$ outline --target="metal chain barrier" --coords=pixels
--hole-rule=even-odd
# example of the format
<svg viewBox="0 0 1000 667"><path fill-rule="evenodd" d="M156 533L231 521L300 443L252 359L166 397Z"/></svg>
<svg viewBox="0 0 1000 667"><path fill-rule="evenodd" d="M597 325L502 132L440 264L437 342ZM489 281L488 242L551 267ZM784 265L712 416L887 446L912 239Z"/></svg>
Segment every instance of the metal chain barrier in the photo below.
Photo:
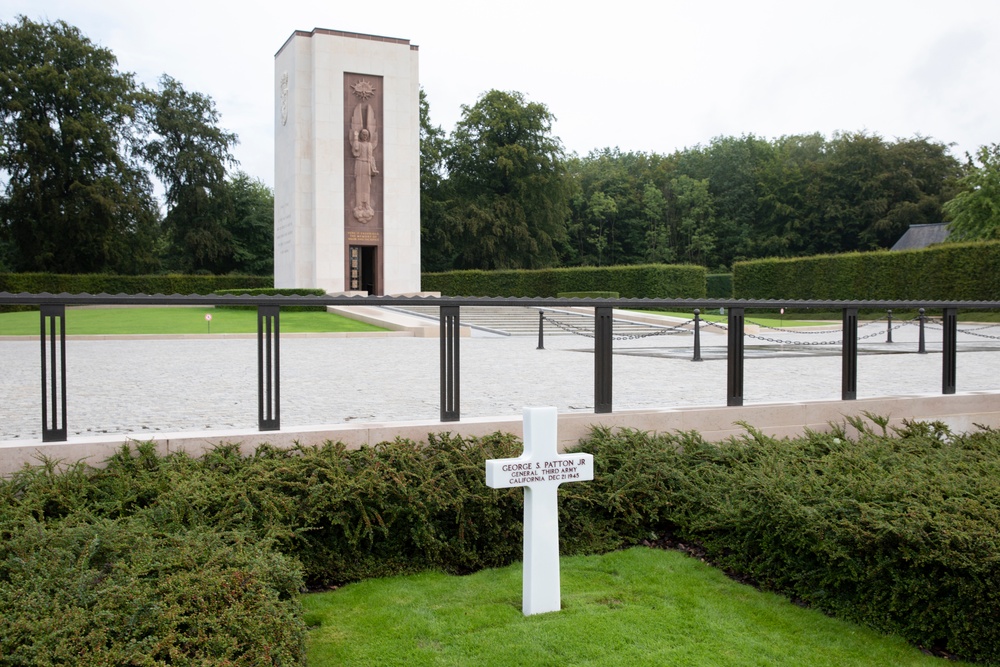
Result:
<svg viewBox="0 0 1000 667"><path fill-rule="evenodd" d="M798 331L794 329L789 329L770 326L747 319L744 321L749 324L753 324L761 328L784 333L792 333L805 335L814 334L812 335L829 334L840 329L836 329L815 331Z"/></svg>
<svg viewBox="0 0 1000 667"><path fill-rule="evenodd" d="M560 322L557 320L546 318L545 321L550 324L552 324L559 328L572 334L590 338L594 338L594 334L593 331L584 329Z"/></svg>
<svg viewBox="0 0 1000 667"><path fill-rule="evenodd" d="M844 342L842 338L830 341L798 341L773 338L766 336L745 333L746 337L776 344L806 346L840 345ZM829 334L839 330L811 331L798 331L765 326L758 324L764 328L789 333L802 335L809 334ZM887 332L880 330L864 336L859 336L858 340L864 340L885 334ZM713 322L702 320L703 324L727 331L729 327ZM911 322L905 321L891 327L894 331ZM878 323L888 318L881 318L870 323Z"/></svg>
<svg viewBox="0 0 1000 667"><path fill-rule="evenodd" d="M993 324L989 324L978 327L971 328L965 329L960 329L958 330L967 333L980 330L999 327L1000 323L995 323Z"/></svg>
<svg viewBox="0 0 1000 667"><path fill-rule="evenodd" d="M811 334L818 335L831 333L835 331L839 331L839 329L824 330L816 331L800 331L800 330L775 327L748 319L744 320L749 324L753 324L763 329L767 329L784 333L790 333L804 335L809 335ZM858 324L859 329L877 324L887 320L888 316L884 316L874 320L869 320Z"/></svg>
<svg viewBox="0 0 1000 667"><path fill-rule="evenodd" d="M956 331L959 334L967 334L983 338L995 340L1000 340L1000 336L991 335L977 332L999 326L1000 324L991 324L967 329L957 328ZM931 320L929 317L925 321L925 328L934 330L943 331L944 329L942 320L938 319Z"/></svg>
<svg viewBox="0 0 1000 667"><path fill-rule="evenodd" d="M800 341L784 340L751 334L745 334L745 337L754 339L783 345L802 346L828 346L839 345L843 342L840 339L831 341Z"/></svg>
<svg viewBox="0 0 1000 667"><path fill-rule="evenodd" d="M995 340L1000 340L1000 336L985 334L981 333L977 333L977 331L983 328L988 328L986 327L981 327L977 329L957 329L958 333L963 333L977 337Z"/></svg>
<svg viewBox="0 0 1000 667"><path fill-rule="evenodd" d="M657 336L678 335L693 335L693 330L684 327L694 324L694 319L690 319L671 328L638 334L612 335L613 341L636 340ZM843 344L843 337L833 340L811 341L802 341L774 338L762 335L745 333L747 338L780 345L799 346L838 346ZM745 321L771 331L800 335L830 334L841 331L838 329L815 331L801 331L770 326L749 320ZM571 334L589 338L595 338L592 331L561 322L555 319L545 318L547 322ZM963 333L987 339L1000 340L1000 336L985 334L976 332L986 329L1000 327L1000 323L966 329L958 329L958 333ZM919 325L919 315L909 320L895 320L890 330L896 331L906 326ZM702 328L713 327L728 332L728 326L720 323L700 318L699 323ZM943 323L941 319L925 317L925 327L943 330ZM858 342L884 335L887 331L880 329L872 333L858 337ZM858 325L858 329L868 326L885 322L888 318L882 317Z"/></svg>
<svg viewBox="0 0 1000 667"><path fill-rule="evenodd" d="M613 335L612 340L634 340L657 336L676 335L682 334L693 335L693 331L683 328L685 324L691 324L695 321L692 319L673 327L640 334ZM589 338L594 338L594 334L592 330L585 329L561 322L554 319L546 318L545 321L571 334Z"/></svg>
<svg viewBox="0 0 1000 667"><path fill-rule="evenodd" d="M840 338L835 341L795 341L774 339L752 334L746 334L747 337L785 345L842 345L844 339ZM755 323L762 327L781 331L785 333L790 333L802 335L811 334L828 334L840 330L808 331L801 331L775 328ZM858 325L859 330L864 327L883 322L888 320L888 315L874 320L867 321L863 324ZM858 341L864 340L880 336L886 332L881 329L873 333L858 337ZM915 318L910 321L904 321L887 328L890 330L898 330L903 326L917 321L920 318Z"/></svg>
<svg viewBox="0 0 1000 667"><path fill-rule="evenodd" d="M693 330L660 330L655 332L636 334L612 335L613 340L635 340L657 336L682 335L693 335Z"/></svg>

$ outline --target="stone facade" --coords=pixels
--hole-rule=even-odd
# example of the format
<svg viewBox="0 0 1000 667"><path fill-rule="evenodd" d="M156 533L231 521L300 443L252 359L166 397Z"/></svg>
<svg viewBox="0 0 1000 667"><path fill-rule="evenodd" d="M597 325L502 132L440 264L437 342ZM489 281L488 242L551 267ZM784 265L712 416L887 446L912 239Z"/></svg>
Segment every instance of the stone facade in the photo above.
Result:
<svg viewBox="0 0 1000 667"><path fill-rule="evenodd" d="M403 294L420 292L419 157L419 110L418 49L405 40L320 29L294 32L275 56L275 287L318 287L332 293L364 291L373 294Z"/></svg>

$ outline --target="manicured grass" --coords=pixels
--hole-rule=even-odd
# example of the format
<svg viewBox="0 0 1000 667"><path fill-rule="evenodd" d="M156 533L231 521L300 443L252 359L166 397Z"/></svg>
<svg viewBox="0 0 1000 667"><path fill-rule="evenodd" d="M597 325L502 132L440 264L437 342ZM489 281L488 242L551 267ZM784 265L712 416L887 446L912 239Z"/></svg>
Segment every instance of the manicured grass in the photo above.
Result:
<svg viewBox="0 0 1000 667"><path fill-rule="evenodd" d="M562 558L562 612L525 617L521 613L521 564L462 577L434 573L361 582L334 591L303 596L306 622L309 626L308 662L315 667L364 665L449 666L657 666L683 665L687 667L752 666L942 666L942 660L926 655L896 637L888 637L795 605L780 597L733 582L718 570L680 553L642 547L598 556Z"/></svg>
<svg viewBox="0 0 1000 667"><path fill-rule="evenodd" d="M66 322L66 335L184 334L257 333L257 315L255 310L247 310L181 307L177 308L137 308L67 309ZM384 331L382 328L330 313L313 312L281 312L280 327L283 333L308 332L337 332ZM0 313L0 335L39 335L39 311ZM205 319L206 313L213 315L210 324Z"/></svg>

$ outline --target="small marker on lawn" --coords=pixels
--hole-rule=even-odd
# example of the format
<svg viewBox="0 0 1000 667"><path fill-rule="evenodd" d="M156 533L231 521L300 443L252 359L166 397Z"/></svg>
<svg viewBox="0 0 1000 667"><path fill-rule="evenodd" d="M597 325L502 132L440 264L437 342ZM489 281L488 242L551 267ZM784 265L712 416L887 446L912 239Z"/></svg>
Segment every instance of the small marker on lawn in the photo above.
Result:
<svg viewBox="0 0 1000 667"><path fill-rule="evenodd" d="M205 319L207 324L208 332L210 335L210 324L212 319L212 315L210 313L206 313L205 315Z"/></svg>

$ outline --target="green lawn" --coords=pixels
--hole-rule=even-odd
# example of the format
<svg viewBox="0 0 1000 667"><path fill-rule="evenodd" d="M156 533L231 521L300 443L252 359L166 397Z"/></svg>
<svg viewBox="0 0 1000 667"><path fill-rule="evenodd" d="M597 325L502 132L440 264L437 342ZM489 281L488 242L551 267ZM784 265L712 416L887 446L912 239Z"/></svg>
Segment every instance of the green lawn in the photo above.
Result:
<svg viewBox="0 0 1000 667"><path fill-rule="evenodd" d="M713 667L728 666L940 666L944 663L901 641L797 606L780 597L733 582L716 569L679 553L645 547L605 555L562 558L562 612L525 617L521 613L521 564L460 577L433 573L361 582L334 591L303 596L307 624L311 626L308 647L309 664L315 667L378 665L433 666L657 666Z"/></svg>
<svg viewBox="0 0 1000 667"><path fill-rule="evenodd" d="M257 333L257 315L255 310L237 310L208 308L155 308L66 309L66 335L166 334L243 333ZM280 316L280 330L285 333L306 332L338 332L381 331L385 329L330 313L313 311L309 312L282 312ZM0 313L0 335L37 335L39 331L39 311ZM210 323L205 320L206 313L213 317Z"/></svg>

